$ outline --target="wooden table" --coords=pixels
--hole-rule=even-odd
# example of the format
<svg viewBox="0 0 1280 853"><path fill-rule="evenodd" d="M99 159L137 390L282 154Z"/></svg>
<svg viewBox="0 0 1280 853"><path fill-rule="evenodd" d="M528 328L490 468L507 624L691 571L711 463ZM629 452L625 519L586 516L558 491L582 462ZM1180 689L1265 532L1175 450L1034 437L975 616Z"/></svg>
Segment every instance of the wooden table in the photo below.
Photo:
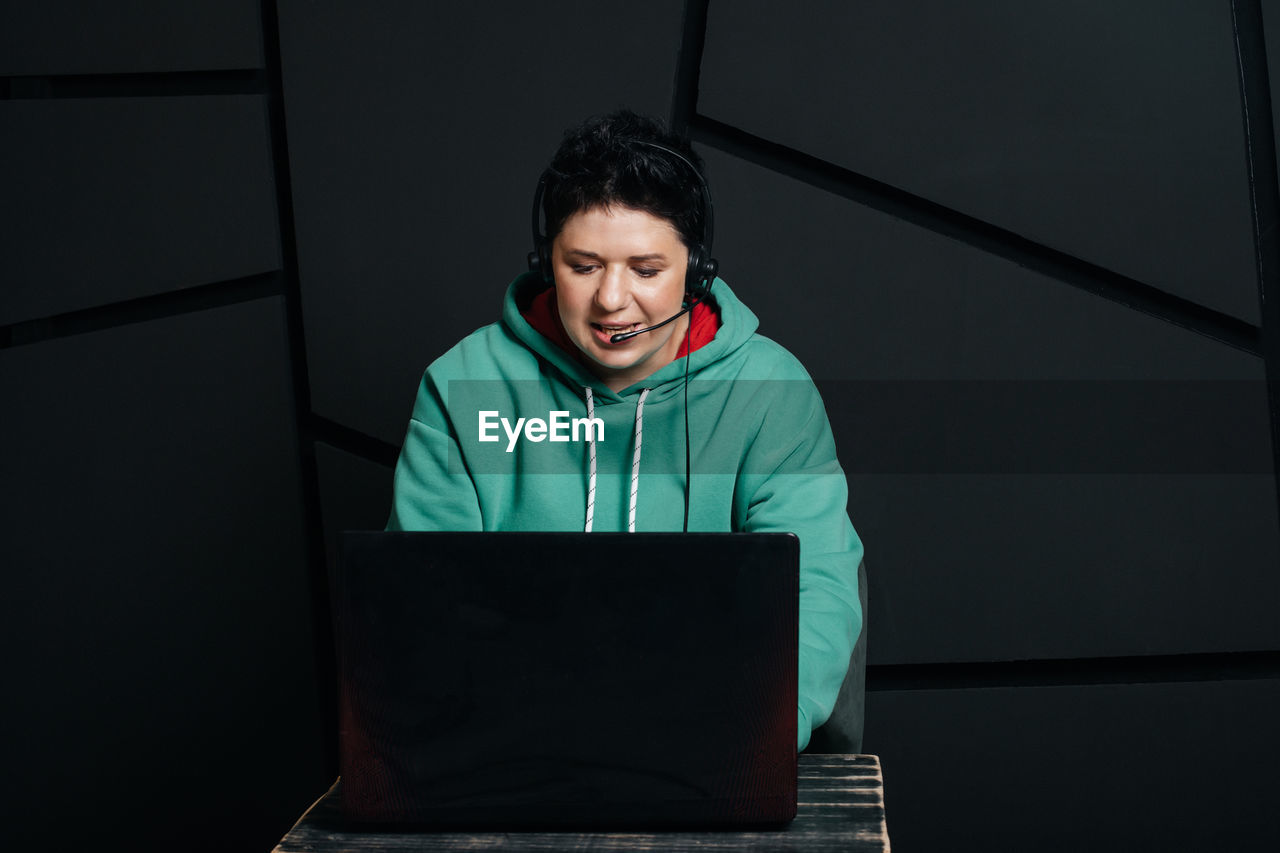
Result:
<svg viewBox="0 0 1280 853"><path fill-rule="evenodd" d="M788 850L870 853L890 850L883 801L883 783L878 756L870 755L800 755L798 779L798 811L796 819L783 829L747 831L579 832L454 832L430 833L369 832L343 822L335 786L314 803L277 846L272 853L334 853L357 850L406 851L473 850L499 848L506 850L569 851L655 850L694 851Z"/></svg>

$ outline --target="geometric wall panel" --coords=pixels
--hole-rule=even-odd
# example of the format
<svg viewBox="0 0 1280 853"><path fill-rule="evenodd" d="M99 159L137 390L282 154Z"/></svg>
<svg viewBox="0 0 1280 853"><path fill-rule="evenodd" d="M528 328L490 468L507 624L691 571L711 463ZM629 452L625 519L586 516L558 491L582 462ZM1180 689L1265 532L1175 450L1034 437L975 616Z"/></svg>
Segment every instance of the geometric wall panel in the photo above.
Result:
<svg viewBox="0 0 1280 853"><path fill-rule="evenodd" d="M1273 0L1264 0L1261 4L1263 12L1262 24L1264 39L1264 46L1267 58L1268 81L1270 86L1271 100L1270 106L1273 131L1280 123L1277 119L1277 107L1280 107L1280 6ZM1274 153L1280 161L1280 137L1275 137L1274 142Z"/></svg>
<svg viewBox="0 0 1280 853"><path fill-rule="evenodd" d="M868 646L871 664L983 661L1201 653L1280 649L1280 580L1275 481L1271 475L883 475L852 476L850 513L874 566L869 585L872 633Z"/></svg>
<svg viewBox="0 0 1280 853"><path fill-rule="evenodd" d="M699 113L918 195L1195 302L1257 324L1260 312L1254 273L1238 75L1234 58L1230 3L1169 4L1155 0L1117 4L1101 0L1067 4L1030 4L1007 0L959 4L937 1L879 5L827 2L782 8L757 0L727 5L711 3L698 102Z"/></svg>
<svg viewBox="0 0 1280 853"><path fill-rule="evenodd" d="M283 2L279 11L294 206L313 405L316 413L399 445L423 369L464 335L497 319L508 282L525 270L532 239L528 217L537 180L568 126L621 106L666 117L670 108L685 3L675 0L649 3L638 17L633 3L577 1L558 5L553 16L538 4L503 4L498 22L491 4L397 4L331 3L317 16L311 3Z"/></svg>
<svg viewBox="0 0 1280 853"><path fill-rule="evenodd" d="M127 838L132 849L157 849L198 824L195 849L268 849L326 784L294 419L282 299L272 298L0 350L0 444L0 535L5 585L0 611L7 702L2 713L11 773L4 790L18 849L87 849L107 838Z"/></svg>
<svg viewBox="0 0 1280 853"><path fill-rule="evenodd" d="M1280 760L1280 739L1273 721L1280 717L1280 680L869 692L865 750L881 756L889 828L896 850L951 850L1122 851L1135 850L1272 850L1280 848L1280 824L1274 819L1280 781L1273 769Z"/></svg>
<svg viewBox="0 0 1280 853"><path fill-rule="evenodd" d="M257 68L262 66L262 39L260 29L260 4L251 0L185 0L179 4L164 0L131 0L127 3L103 3L92 0L43 0L6 4L0 34L0 76L182 71Z"/></svg>
<svg viewBox="0 0 1280 853"><path fill-rule="evenodd" d="M850 485L850 517L864 540L871 569L870 662L891 663L1158 654L1279 648L1280 542L1262 363L1256 358L938 235L704 146L717 206L717 254L724 278L761 319L760 331L795 352L821 388ZM1222 397L1232 408L1209 408L1203 401ZM1055 455L1057 443L1074 455Z"/></svg>
<svg viewBox="0 0 1280 853"><path fill-rule="evenodd" d="M280 254L270 150L264 99L258 95L100 99L14 100L0 103L0 132L6 161L0 168L0 194L5 200L0 242L0 325L279 269Z"/></svg>
<svg viewBox="0 0 1280 853"><path fill-rule="evenodd" d="M319 478L322 517L324 525L327 557L331 570L336 564L338 534L345 530L384 530L388 518L392 491L392 470L321 442L316 442L316 455Z"/></svg>
<svg viewBox="0 0 1280 853"><path fill-rule="evenodd" d="M799 357L814 377L829 380L1256 381L1264 377L1260 359L968 246L706 146L700 146L716 201L716 254L724 278L761 319L761 333L775 338Z"/></svg>

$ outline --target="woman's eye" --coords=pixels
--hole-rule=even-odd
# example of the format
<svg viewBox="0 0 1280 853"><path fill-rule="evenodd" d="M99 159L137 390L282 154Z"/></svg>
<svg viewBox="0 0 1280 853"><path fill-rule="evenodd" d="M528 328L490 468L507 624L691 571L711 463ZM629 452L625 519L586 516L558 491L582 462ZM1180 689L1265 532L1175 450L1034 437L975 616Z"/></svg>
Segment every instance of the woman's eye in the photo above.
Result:
<svg viewBox="0 0 1280 853"><path fill-rule="evenodd" d="M660 270L649 268L637 268L635 271L641 278L650 278L657 275L660 271Z"/></svg>
<svg viewBox="0 0 1280 853"><path fill-rule="evenodd" d="M594 267L591 265L573 265L572 268L575 273L582 274L587 274L593 271Z"/></svg>

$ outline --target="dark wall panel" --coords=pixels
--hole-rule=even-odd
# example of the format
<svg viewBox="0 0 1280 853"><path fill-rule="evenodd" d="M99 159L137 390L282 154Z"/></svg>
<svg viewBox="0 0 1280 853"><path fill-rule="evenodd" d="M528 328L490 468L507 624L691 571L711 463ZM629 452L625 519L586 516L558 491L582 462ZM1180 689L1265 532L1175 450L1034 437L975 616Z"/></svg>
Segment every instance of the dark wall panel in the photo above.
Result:
<svg viewBox="0 0 1280 853"><path fill-rule="evenodd" d="M1280 848L1280 826L1274 805L1280 797L1280 779L1273 770L1280 758L1280 738L1273 721L1280 716L1280 680L1003 689L872 692L868 696L865 750L882 757L888 827L895 851L974 850L1096 851L1181 850L1271 851Z"/></svg>
<svg viewBox="0 0 1280 853"><path fill-rule="evenodd" d="M94 0L43 0L25 3L15 0L4 5L0 39L0 76L145 72L256 68L263 65L259 1L255 0L134 0L105 3Z"/></svg>
<svg viewBox="0 0 1280 853"><path fill-rule="evenodd" d="M327 559L331 568L336 557L337 534L343 530L380 530L384 528L389 514L392 489L392 470L321 442L316 444L316 449L322 517L324 526Z"/></svg>
<svg viewBox="0 0 1280 853"><path fill-rule="evenodd" d="M1273 129L1280 128L1280 5L1272 0L1265 0L1261 4L1263 15L1264 42L1267 58L1268 77L1271 94L1271 109ZM1280 161L1280 135L1276 135L1273 141L1275 146L1275 154Z"/></svg>
<svg viewBox="0 0 1280 853"><path fill-rule="evenodd" d="M4 218L0 233L0 324L18 321L278 269L280 250L264 99L256 96L0 101L0 137L3 141Z"/></svg>
<svg viewBox="0 0 1280 853"><path fill-rule="evenodd" d="M558 5L553 16L540 3L452 4L332 2L316 15L313 3L281 3L282 47L299 256L314 407L318 413L399 444L423 367L467 333L498 318L505 286L525 268L531 244L529 212L537 179L567 126L622 105L665 116L669 111L685 4L676 0L649 3L639 15L633 3L577 1Z"/></svg>
<svg viewBox="0 0 1280 853"><path fill-rule="evenodd" d="M868 646L871 663L911 663L1243 651L1278 648L1280 635L1274 614L1280 599L1274 479L1269 476L1151 475L853 475L849 513L873 556L869 609L874 631Z"/></svg>
<svg viewBox="0 0 1280 853"><path fill-rule="evenodd" d="M842 460L851 477L850 515L865 540L871 572L872 663L1128 655L1277 648L1280 628L1270 614L1280 597L1280 539L1261 361L1246 354L711 149L704 149L717 199L717 253L725 278L762 319L761 331L794 351L822 387ZM1079 455L1060 459L1041 434L1055 425L1035 408L1078 417L1057 395L1099 406L1079 423L1117 425L1123 432L1066 433L1063 445ZM962 418L930 404L943 395L954 400ZM1233 403L1230 409L1205 409L1218 393ZM1190 397L1185 412L1176 406L1184 390ZM1117 445L1136 455L1110 454Z"/></svg>
<svg viewBox="0 0 1280 853"><path fill-rule="evenodd" d="M711 148L704 146L717 213L716 250L723 276L762 319L761 331L778 339L801 358L814 376L834 380L1257 380L1263 377L1261 360L1044 276ZM838 323L813 325L816 312Z"/></svg>
<svg viewBox="0 0 1280 853"><path fill-rule="evenodd" d="M1243 135L1229 4L1165 2L1030 4L1007 0L960 4L936 0L891 4L811 3L785 9L761 0L730 4L711 3L698 106L700 113L927 198L1217 310L1257 323L1260 309L1253 273Z"/></svg>
<svg viewBox="0 0 1280 853"><path fill-rule="evenodd" d="M4 787L9 839L26 849L87 849L111 838L143 851L174 843L200 850L268 850L325 785L295 431L282 302L275 298L0 351L0 398L7 402L0 423L0 525L6 590L0 601L7 698L3 715L9 778Z"/></svg>

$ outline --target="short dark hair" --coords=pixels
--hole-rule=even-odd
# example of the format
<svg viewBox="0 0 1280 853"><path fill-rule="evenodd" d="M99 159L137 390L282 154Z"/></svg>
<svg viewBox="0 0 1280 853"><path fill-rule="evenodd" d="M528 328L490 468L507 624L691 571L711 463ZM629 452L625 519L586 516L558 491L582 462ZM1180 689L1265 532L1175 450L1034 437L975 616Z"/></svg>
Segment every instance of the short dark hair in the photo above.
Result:
<svg viewBox="0 0 1280 853"><path fill-rule="evenodd" d="M685 139L668 131L661 120L622 109L605 115L592 117L567 131L547 170L543 202L546 238L553 241L569 217L583 210L616 205L639 210L670 221L688 248L703 241L705 211L701 185L689 166L667 152L637 142L655 143L678 152L697 168L699 175L705 175L702 161Z"/></svg>

